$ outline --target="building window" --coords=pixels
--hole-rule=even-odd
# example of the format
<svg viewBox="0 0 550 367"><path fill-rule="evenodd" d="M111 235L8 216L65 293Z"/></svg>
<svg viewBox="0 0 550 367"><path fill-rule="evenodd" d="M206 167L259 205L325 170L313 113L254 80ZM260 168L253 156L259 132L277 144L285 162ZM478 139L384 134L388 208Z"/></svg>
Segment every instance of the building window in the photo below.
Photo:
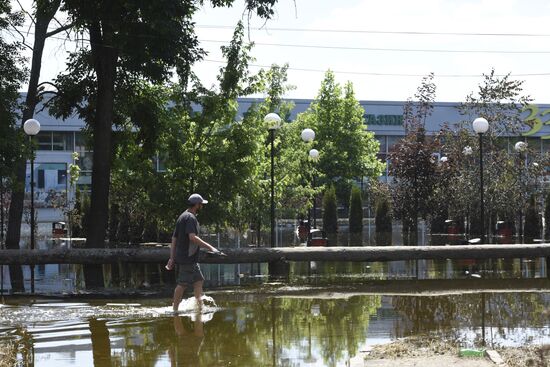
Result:
<svg viewBox="0 0 550 367"><path fill-rule="evenodd" d="M37 145L37 149L40 150L51 151L52 149L52 140L51 132L47 131L42 131L37 134L36 139Z"/></svg>
<svg viewBox="0 0 550 367"><path fill-rule="evenodd" d="M73 151L74 145L74 132L62 132L42 131L37 135L36 139L38 150L43 151Z"/></svg>
<svg viewBox="0 0 550 367"><path fill-rule="evenodd" d="M74 151L74 141L73 143L74 136L74 132L52 132L52 150L57 151Z"/></svg>

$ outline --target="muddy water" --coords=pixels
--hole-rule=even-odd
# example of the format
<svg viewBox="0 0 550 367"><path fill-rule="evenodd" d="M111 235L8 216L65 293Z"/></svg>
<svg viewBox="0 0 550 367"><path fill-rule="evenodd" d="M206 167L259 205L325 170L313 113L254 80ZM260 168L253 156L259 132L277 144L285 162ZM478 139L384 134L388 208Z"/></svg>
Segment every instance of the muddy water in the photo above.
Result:
<svg viewBox="0 0 550 367"><path fill-rule="evenodd" d="M400 296L337 294L328 289L318 289L306 296L299 296L301 290L283 285L248 289L244 292L233 290L211 293L216 303L208 305L199 313L189 306L177 316L167 313L167 299L125 302L108 300L89 302L59 302L37 299L31 304L28 299L9 302L0 308L0 341L17 342L20 351L19 358L42 366L209 366L346 366L349 359L368 346L411 335L432 334L459 341L464 345L512 346L550 343L550 295L542 293L492 293L439 296ZM288 295L294 290L298 295Z"/></svg>

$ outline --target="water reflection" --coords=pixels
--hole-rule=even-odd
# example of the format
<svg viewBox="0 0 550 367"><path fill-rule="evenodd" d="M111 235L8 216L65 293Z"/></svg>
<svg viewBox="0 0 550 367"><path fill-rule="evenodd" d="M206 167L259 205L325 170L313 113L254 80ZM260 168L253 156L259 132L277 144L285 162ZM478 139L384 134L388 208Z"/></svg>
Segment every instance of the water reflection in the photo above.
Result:
<svg viewBox="0 0 550 367"><path fill-rule="evenodd" d="M358 296L351 293L335 293L326 292L310 296L289 296L234 292L219 293L215 297L219 307L216 312L205 315L193 313L177 316L155 313L160 305L165 306L166 300L150 300L139 306L129 306L120 310L107 305L105 300L94 304L41 304L39 310L45 314L33 322L28 319L27 306L14 304L0 309L0 341L8 339L20 343L20 351L43 366L70 366L87 365L92 358L94 366L124 366L129 365L152 366L225 366L231 365L318 366L346 366L349 360L366 346L406 336L429 334L460 341L464 346L481 346L484 342L489 346L508 345L513 346L550 343L550 295L546 293L494 293L440 296L382 296L378 295Z"/></svg>

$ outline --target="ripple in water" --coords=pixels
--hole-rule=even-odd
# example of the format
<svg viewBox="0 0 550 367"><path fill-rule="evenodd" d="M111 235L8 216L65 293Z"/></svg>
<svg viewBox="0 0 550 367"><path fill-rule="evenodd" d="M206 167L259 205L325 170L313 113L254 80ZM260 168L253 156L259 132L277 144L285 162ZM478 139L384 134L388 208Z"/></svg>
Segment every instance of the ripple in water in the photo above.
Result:
<svg viewBox="0 0 550 367"><path fill-rule="evenodd" d="M85 303L52 303L54 302L19 306L3 305L0 309L0 324L4 327L18 327L30 324L59 321L76 320L80 320L94 318L140 318L173 316L172 306L160 307L155 307L145 306L138 303L107 303L103 305L92 305ZM199 308L194 297L192 297L182 300L177 313L181 316L187 316L193 319L200 313L204 322L210 320L215 312L220 310L213 298L208 296L202 296L203 306Z"/></svg>

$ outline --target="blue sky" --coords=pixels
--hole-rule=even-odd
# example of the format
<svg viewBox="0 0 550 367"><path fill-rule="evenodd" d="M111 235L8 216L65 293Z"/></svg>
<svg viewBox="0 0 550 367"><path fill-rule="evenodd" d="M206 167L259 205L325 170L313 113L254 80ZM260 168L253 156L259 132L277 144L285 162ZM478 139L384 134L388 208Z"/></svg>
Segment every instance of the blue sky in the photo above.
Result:
<svg viewBox="0 0 550 367"><path fill-rule="evenodd" d="M385 100L403 100L412 95L422 76L367 75L368 73L424 75L433 71L436 75L437 101L460 101L477 86L481 79L480 75L494 67L498 74L549 74L517 77L525 80L524 90L538 102L550 102L547 85L550 81L550 28L550 2L539 0L425 0L421 1L399 0L344 0L338 1L322 0L279 0L275 17L267 22L251 17L249 38L259 44L252 50L258 66L289 62L290 68L320 70L333 69L339 81L353 80L358 99ZM244 1L238 0L233 8L214 9L207 7L200 10L195 17L198 35L209 54L206 61L196 65L195 70L206 85L213 85L220 64L215 62L221 60L220 43L207 41L228 41L233 33L230 28L243 18ZM314 98L324 73L316 71L290 70L289 81L297 87L287 97ZM66 51L72 47L52 39L47 46L42 80L50 79L63 70ZM515 36L429 35L327 32L282 31L275 28L376 31L535 34L540 36L519 37ZM340 47L401 49L533 52L537 53L413 52L409 52L291 47L279 45L300 45ZM211 25L225 26L229 28L207 28ZM280 46L262 45L263 42ZM461 77L443 77L452 74Z"/></svg>

